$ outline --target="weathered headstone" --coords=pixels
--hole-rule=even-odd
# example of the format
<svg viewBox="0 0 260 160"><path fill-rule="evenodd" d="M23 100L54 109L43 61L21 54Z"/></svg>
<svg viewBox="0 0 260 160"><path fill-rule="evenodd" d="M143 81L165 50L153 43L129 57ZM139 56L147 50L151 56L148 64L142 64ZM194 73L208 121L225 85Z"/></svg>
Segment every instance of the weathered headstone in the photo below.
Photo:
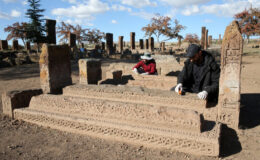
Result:
<svg viewBox="0 0 260 160"><path fill-rule="evenodd" d="M3 50L8 50L8 41L6 40L0 40L0 49Z"/></svg>
<svg viewBox="0 0 260 160"><path fill-rule="evenodd" d="M144 43L143 39L140 39L139 42L139 47L140 49L144 49Z"/></svg>
<svg viewBox="0 0 260 160"><path fill-rule="evenodd" d="M152 51L154 50L154 39L155 38L151 37L149 39L149 50Z"/></svg>
<svg viewBox="0 0 260 160"><path fill-rule="evenodd" d="M98 84L98 81L101 80L102 77L101 62L99 59L80 59L78 63L79 63L79 70L80 84Z"/></svg>
<svg viewBox="0 0 260 160"><path fill-rule="evenodd" d="M165 42L161 42L161 51L164 52L165 50Z"/></svg>
<svg viewBox="0 0 260 160"><path fill-rule="evenodd" d="M28 41L27 40L26 45L25 47L27 51L30 51L31 49L30 42Z"/></svg>
<svg viewBox="0 0 260 160"><path fill-rule="evenodd" d="M122 70L117 70L113 72L112 71L113 77L113 79L117 81L121 81L122 79Z"/></svg>
<svg viewBox="0 0 260 160"><path fill-rule="evenodd" d="M73 47L76 46L76 34L70 33L69 34L69 47Z"/></svg>
<svg viewBox="0 0 260 160"><path fill-rule="evenodd" d="M178 46L180 49L182 41L180 40L182 39L181 36L178 36Z"/></svg>
<svg viewBox="0 0 260 160"><path fill-rule="evenodd" d="M206 50L208 47L208 28L205 33L205 41L204 39L205 43L204 48Z"/></svg>
<svg viewBox="0 0 260 160"><path fill-rule="evenodd" d="M145 49L149 49L149 40L147 39L145 39Z"/></svg>
<svg viewBox="0 0 260 160"><path fill-rule="evenodd" d="M59 93L61 92L63 87L67 86L72 84L71 73L70 58L69 49L68 45L55 45L43 44L42 48L42 52L40 56L40 62L39 60L40 68L40 77L41 87L44 93Z"/></svg>
<svg viewBox="0 0 260 160"><path fill-rule="evenodd" d="M111 33L106 33L106 51L108 55L112 54L114 49L113 46L114 48L113 43L113 34Z"/></svg>
<svg viewBox="0 0 260 160"><path fill-rule="evenodd" d="M135 48L135 32L130 32L130 44L131 50L134 50Z"/></svg>
<svg viewBox="0 0 260 160"><path fill-rule="evenodd" d="M18 40L13 40L13 42L12 49L15 50L19 50L19 47Z"/></svg>
<svg viewBox="0 0 260 160"><path fill-rule="evenodd" d="M211 34L208 38L208 46L211 46L212 44L212 38Z"/></svg>
<svg viewBox="0 0 260 160"><path fill-rule="evenodd" d="M206 27L202 27L201 38L201 48L204 49L206 44L205 40L206 32Z"/></svg>
<svg viewBox="0 0 260 160"><path fill-rule="evenodd" d="M118 43L118 49L120 53L123 53L123 36L119 36Z"/></svg>
<svg viewBox="0 0 260 160"><path fill-rule="evenodd" d="M221 34L219 34L219 44L221 44Z"/></svg>
<svg viewBox="0 0 260 160"><path fill-rule="evenodd" d="M230 25L226 27L225 33L223 38L221 56L221 72L219 85L218 117L219 121L225 124L234 129L238 129L239 120L240 106L240 85L241 65L243 49L243 39L237 21L233 21Z"/></svg>
<svg viewBox="0 0 260 160"><path fill-rule="evenodd" d="M46 30L47 36L47 43L52 44L56 44L56 20L52 20L48 19L46 21L46 28L47 32Z"/></svg>

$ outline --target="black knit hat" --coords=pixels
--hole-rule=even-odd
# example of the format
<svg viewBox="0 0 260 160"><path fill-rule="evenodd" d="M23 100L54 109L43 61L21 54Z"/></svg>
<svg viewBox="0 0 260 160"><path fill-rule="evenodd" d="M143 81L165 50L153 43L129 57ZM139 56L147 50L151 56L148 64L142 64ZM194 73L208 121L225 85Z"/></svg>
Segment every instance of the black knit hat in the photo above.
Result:
<svg viewBox="0 0 260 160"><path fill-rule="evenodd" d="M190 44L187 50L187 52L186 56L190 58L194 56L196 55L194 54L197 54L201 49L200 45L194 44Z"/></svg>

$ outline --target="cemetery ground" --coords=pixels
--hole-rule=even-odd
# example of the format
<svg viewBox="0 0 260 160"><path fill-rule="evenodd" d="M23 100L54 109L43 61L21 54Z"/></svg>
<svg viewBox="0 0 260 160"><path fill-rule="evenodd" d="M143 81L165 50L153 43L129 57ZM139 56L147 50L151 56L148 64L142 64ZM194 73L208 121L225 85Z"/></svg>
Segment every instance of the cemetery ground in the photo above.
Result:
<svg viewBox="0 0 260 160"><path fill-rule="evenodd" d="M42 127L21 121L11 119L5 116L1 113L0 118L0 159L75 159L151 159L184 159L191 160L200 159L204 160L219 159L236 159L245 160L243 159L254 160L259 159L260 155L260 82L260 52L259 48L245 47L242 59L241 92L240 130L233 136L225 136L221 141L221 157L215 157L197 156L165 150L152 149L141 146L137 146L119 142L99 139L90 137L56 130ZM33 64L23 65L15 67L5 68L0 68L0 94L6 91L10 90L40 88L39 75L39 65L35 63ZM78 74L77 63L72 64L72 77L73 83L79 83ZM0 112L2 111L2 107L0 107Z"/></svg>

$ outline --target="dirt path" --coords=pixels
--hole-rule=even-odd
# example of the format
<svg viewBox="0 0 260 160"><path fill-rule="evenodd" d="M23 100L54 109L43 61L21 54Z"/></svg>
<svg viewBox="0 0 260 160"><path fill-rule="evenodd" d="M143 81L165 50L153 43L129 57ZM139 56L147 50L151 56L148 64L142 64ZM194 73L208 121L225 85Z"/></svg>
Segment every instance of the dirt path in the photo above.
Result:
<svg viewBox="0 0 260 160"><path fill-rule="evenodd" d="M241 130L233 136L224 138L222 142L223 144L221 149L223 157L221 158L207 157L199 157L182 153L163 150L158 150L148 149L142 146L134 146L118 142L106 141L99 139L69 133L41 127L24 122L13 120L0 114L0 160L11 159L70 159L132 159L160 159L164 160L171 159L184 159L191 160L200 159L205 160L224 159L257 160L260 156L260 101L260 56L243 56L241 91ZM33 64L14 68L6 68L0 70L0 94L7 90L40 88L39 79L39 70L37 64ZM78 82L77 72L75 68L73 71L73 81L74 83ZM0 106L0 111L3 109Z"/></svg>

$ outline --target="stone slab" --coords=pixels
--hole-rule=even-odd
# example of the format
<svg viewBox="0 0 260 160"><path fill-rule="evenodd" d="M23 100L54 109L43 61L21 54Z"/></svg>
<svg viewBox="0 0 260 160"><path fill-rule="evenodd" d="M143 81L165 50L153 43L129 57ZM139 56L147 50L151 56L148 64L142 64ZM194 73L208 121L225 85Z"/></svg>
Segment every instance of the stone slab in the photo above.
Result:
<svg viewBox="0 0 260 160"><path fill-rule="evenodd" d="M79 78L80 84L97 84L99 80L103 79L102 78L101 61L102 60L90 58L88 59L81 59L78 61L79 67Z"/></svg>
<svg viewBox="0 0 260 160"><path fill-rule="evenodd" d="M103 99L83 98L67 96L55 95L42 95L37 97L33 97L30 103L30 109L35 109L43 111L48 111L54 113L62 113L72 115L79 117L90 117L108 121L115 122L119 121L126 124L135 126L152 128L152 127L171 130L173 129L177 129L190 132L201 132L203 123L203 117L195 111L164 106L159 105L143 104L131 102L117 101Z"/></svg>
<svg viewBox="0 0 260 160"><path fill-rule="evenodd" d="M9 117L13 118L13 110L17 108L21 108L28 107L29 105L29 103L32 97L35 96L39 95L43 93L41 89L36 89L32 90L22 90L12 91L6 92L2 94L2 104L3 112L4 114L9 116Z"/></svg>
<svg viewBox="0 0 260 160"><path fill-rule="evenodd" d="M72 116L68 114L53 113L46 111L39 111L28 108L26 109L17 109L14 111L16 119L21 119L28 122L43 126L61 130L74 133L81 134L103 139L120 141L136 145L142 145L146 147L164 149L183 152L198 155L215 156L219 156L219 140L221 128L221 124L209 124L208 127L210 129L202 133L196 133L186 132L178 130L168 130L164 129L152 128L140 127L132 125L127 125L118 121L117 123L113 123L108 121L101 121L95 118L83 117Z"/></svg>
<svg viewBox="0 0 260 160"><path fill-rule="evenodd" d="M191 94L187 93L185 96L181 96L172 91L159 90L155 89L150 89L141 87L129 86L124 86L102 85L96 86L94 85L74 85L63 88L63 94L67 96L73 96L90 98L103 99L118 101L131 102L146 104L155 104L172 107L178 108L189 109L193 109L206 108L207 102L204 100L199 100L196 94Z"/></svg>
<svg viewBox="0 0 260 160"><path fill-rule="evenodd" d="M40 62L39 60L40 68L40 80L42 89L44 93L56 93L61 92L62 88L64 87L72 84L71 73L70 57L69 53L69 49L68 45L54 45L44 44L42 48L42 52L40 56Z"/></svg>

